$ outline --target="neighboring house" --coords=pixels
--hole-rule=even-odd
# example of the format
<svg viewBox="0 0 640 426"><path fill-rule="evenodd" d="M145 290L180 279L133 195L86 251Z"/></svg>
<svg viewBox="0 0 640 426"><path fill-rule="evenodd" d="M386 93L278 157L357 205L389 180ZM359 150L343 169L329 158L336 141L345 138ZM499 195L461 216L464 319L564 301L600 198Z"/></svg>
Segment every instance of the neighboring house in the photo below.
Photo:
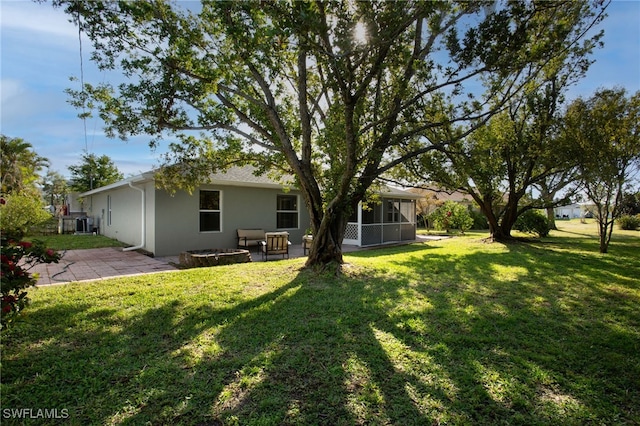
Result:
<svg viewBox="0 0 640 426"><path fill-rule="evenodd" d="M429 228L428 219L429 215L446 202L451 201L462 205L468 208L473 208L478 211L477 205L471 196L460 191L449 191L444 189L440 189L435 186L430 189L422 188L411 188L408 191L418 196L416 204L417 213L420 221L425 228Z"/></svg>
<svg viewBox="0 0 640 426"><path fill-rule="evenodd" d="M564 206L561 206L554 208L555 217L558 219L570 219L588 217L593 214L593 210L595 206L590 202L584 202L582 203L575 203Z"/></svg>
<svg viewBox="0 0 640 426"><path fill-rule="evenodd" d="M237 229L262 229L266 231L288 231L292 244L301 244L302 238L309 226L310 220L300 191L288 187L265 176L254 176L252 167L235 167L224 173L213 174L209 183L202 185L192 194L178 190L173 196L164 190L156 188L153 172L146 173L80 194L84 200L84 208L93 226L103 235L134 246L128 249L142 249L158 256L176 255L183 251L219 248L232 248L237 246ZM381 242L415 239L415 203L406 220L399 212L388 213L388 217L402 232L387 232ZM345 240L345 244L354 244L361 239ZM394 200L400 200L399 192L394 193ZM370 239L365 238L363 243L368 243ZM405 230L411 226L413 230Z"/></svg>
<svg viewBox="0 0 640 426"><path fill-rule="evenodd" d="M477 208L477 205L471 196L460 191L450 191L442 189L411 188L407 191L419 195L418 208L418 213L428 215L447 201L452 201L465 206L466 207L472 206Z"/></svg>
<svg viewBox="0 0 640 426"><path fill-rule="evenodd" d="M76 213L80 213L84 211L83 203L79 193L75 192L72 192L67 195L67 209L69 214Z"/></svg>
<svg viewBox="0 0 640 426"><path fill-rule="evenodd" d="M70 192L63 199L60 204L47 206L47 210L58 220L57 232L62 234L77 233L92 233L91 222L87 220L87 216L83 209L83 204L79 193L75 192Z"/></svg>
<svg viewBox="0 0 640 426"><path fill-rule="evenodd" d="M470 205L474 203L472 197L468 194L457 190L453 191L442 189L433 188L429 189L421 188L412 188L407 191L418 194L423 198L427 198L432 200L439 201L443 203L447 201L452 201L466 205Z"/></svg>
<svg viewBox="0 0 640 426"><path fill-rule="evenodd" d="M566 219L579 218L582 216L583 212L580 204L574 203L569 205L556 207L554 208L554 212L556 219Z"/></svg>

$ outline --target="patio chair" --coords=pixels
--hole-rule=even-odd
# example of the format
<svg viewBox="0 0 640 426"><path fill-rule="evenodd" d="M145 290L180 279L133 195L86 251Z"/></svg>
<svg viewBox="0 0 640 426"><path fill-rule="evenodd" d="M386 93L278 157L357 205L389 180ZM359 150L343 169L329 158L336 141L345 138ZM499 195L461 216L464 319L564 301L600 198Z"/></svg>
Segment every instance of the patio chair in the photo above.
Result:
<svg viewBox="0 0 640 426"><path fill-rule="evenodd" d="M273 255L282 254L283 258L285 257L289 258L289 245L292 245L288 239L289 235L288 232L266 232L265 235L265 241L261 241L262 251L262 256L263 260L268 259L268 255Z"/></svg>
<svg viewBox="0 0 640 426"><path fill-rule="evenodd" d="M307 256L307 251L310 250L311 246L313 242L313 236L311 235L305 235L302 237L303 255Z"/></svg>
<svg viewBox="0 0 640 426"><path fill-rule="evenodd" d="M240 248L249 250L253 247L255 247L257 253L260 248L261 244L265 237L265 231L262 229L237 229L237 247Z"/></svg>

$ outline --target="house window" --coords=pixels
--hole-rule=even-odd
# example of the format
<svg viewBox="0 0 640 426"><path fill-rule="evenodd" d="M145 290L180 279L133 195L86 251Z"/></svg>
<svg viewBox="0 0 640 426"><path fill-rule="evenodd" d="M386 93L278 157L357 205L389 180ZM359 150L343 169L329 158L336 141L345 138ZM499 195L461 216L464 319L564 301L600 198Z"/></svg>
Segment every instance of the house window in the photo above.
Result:
<svg viewBox="0 0 640 426"><path fill-rule="evenodd" d="M298 197L295 195L277 195L277 229L293 229L298 228Z"/></svg>
<svg viewBox="0 0 640 426"><path fill-rule="evenodd" d="M199 208L200 228L200 232L219 232L221 229L221 196L220 191L212 190L201 190L199 198Z"/></svg>

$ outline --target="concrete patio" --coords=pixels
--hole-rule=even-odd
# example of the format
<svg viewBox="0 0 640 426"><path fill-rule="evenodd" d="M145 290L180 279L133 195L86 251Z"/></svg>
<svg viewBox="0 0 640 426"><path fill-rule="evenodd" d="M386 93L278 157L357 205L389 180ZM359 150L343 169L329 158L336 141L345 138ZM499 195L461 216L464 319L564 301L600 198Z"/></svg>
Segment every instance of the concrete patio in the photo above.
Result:
<svg viewBox="0 0 640 426"><path fill-rule="evenodd" d="M63 251L61 261L57 264L39 264L29 271L40 275L37 285L51 285L75 282L99 280L116 277L135 276L145 274L181 270L175 266L179 263L178 256L159 257L154 258L135 251L124 252L120 247L103 248ZM289 259L304 257L302 244L291 244L289 251ZM345 253L368 249L355 246L346 246L342 247ZM262 255L254 250L251 252L252 262L258 262L263 261ZM431 236L418 236L416 242L427 241L444 238ZM284 258L280 255L271 255L268 260L279 260Z"/></svg>
<svg viewBox="0 0 640 426"><path fill-rule="evenodd" d="M132 276L142 274L178 270L174 266L161 259L155 259L134 251L125 252L119 247L61 251L62 257L59 263L39 264L30 271L40 274L37 285L61 284L70 282L96 280L121 276Z"/></svg>
<svg viewBox="0 0 640 426"><path fill-rule="evenodd" d="M109 278L179 270L175 265L179 264L178 256L159 257L154 258L135 251L124 252L120 247L103 248L61 251L62 257L59 263L45 264L39 264L30 271L40 275L37 285L48 285L82 281L99 280ZM304 257L302 245L291 245L290 249L289 258ZM252 262L258 262L263 261L261 254L255 250L251 252ZM281 255L271 255L268 260L276 260L283 259ZM345 252L352 251L359 247L343 247Z"/></svg>

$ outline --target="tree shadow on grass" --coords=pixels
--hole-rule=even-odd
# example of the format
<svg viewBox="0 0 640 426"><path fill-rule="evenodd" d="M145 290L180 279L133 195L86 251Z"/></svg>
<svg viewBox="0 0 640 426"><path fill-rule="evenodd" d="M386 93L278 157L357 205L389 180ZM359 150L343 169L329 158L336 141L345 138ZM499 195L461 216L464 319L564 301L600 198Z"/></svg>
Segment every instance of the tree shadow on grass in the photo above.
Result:
<svg viewBox="0 0 640 426"><path fill-rule="evenodd" d="M399 424L423 424L428 419L412 402L405 388L409 376L397 370L376 336L372 326L381 314L375 297L366 296L368 283L357 280L341 280L302 273L287 285L253 299L220 309L204 304L185 312L185 305L178 300L147 309L136 317L120 318L116 311L91 309L88 305L39 307L31 319L59 317L59 309L67 310L65 324L52 333L45 333L37 350L20 354L21 362L29 366L27 374L40 374L38 382L24 381L25 371L2 377L15 397L3 401L4 406L61 407L69 409L72 422L79 424L170 424L220 424L237 422L243 424L348 424L385 421ZM13 369L15 360L9 360L6 367ZM44 401L37 395L48 395Z"/></svg>
<svg viewBox="0 0 640 426"><path fill-rule="evenodd" d="M380 252L380 269L355 269L342 278L301 272L286 285L243 301L221 304L194 302L180 295L157 306L141 305L139 315L123 315L120 309L96 309L86 304L39 307L29 317L29 326L45 328L30 349L3 360L3 407L69 408L72 423L79 424L372 424L480 424L501 423L544 424L592 421L637 420L640 400L636 378L640 372L637 361L638 337L625 331L625 324L640 324L636 293L626 292L609 318L594 318L589 314L607 311L612 291L603 284L610 275L610 265L557 253L514 246L504 255L478 252L465 257L437 255L427 246L417 245ZM63 317L62 323L48 329L47 320ZM396 262L393 252L412 254ZM591 276L586 283L574 277L581 275ZM374 253L364 252L352 256L369 257ZM500 276L500 267L512 272Z"/></svg>
<svg viewBox="0 0 640 426"><path fill-rule="evenodd" d="M409 347L424 348L441 345L452 350L444 351L444 357L434 353L434 357L455 379L463 393L465 402L489 398L491 415L514 422L535 423L583 423L599 419L606 423L639 421L640 388L636 379L640 376L640 336L633 331L640 322L638 283L636 278L637 262L623 269L615 265L621 258L561 253L515 243L505 254L475 253L465 257L429 254L402 264L413 273L404 278L417 294L427 295L435 308L426 313L398 315L389 333L396 334L398 326L404 330L416 324L427 324L433 335L423 332L409 337ZM440 271L430 282L414 283L415 272L426 269ZM463 410L475 423L484 423L492 419L484 414L478 417L468 407Z"/></svg>

